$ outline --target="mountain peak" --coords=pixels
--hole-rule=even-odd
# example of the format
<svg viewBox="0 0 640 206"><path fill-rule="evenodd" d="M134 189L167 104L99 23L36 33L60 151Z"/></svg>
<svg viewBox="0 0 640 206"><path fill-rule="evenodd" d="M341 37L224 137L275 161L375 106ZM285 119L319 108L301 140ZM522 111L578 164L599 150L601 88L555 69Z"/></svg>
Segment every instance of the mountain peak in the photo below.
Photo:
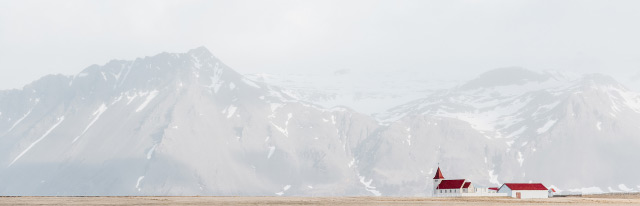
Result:
<svg viewBox="0 0 640 206"><path fill-rule="evenodd" d="M500 68L489 71L482 74L475 79L470 81L462 86L460 88L464 90L468 89L481 88L501 86L514 85L519 85L524 84L528 82L534 81L539 82L544 81L550 78L550 74L541 73L518 67L508 67L506 68Z"/></svg>
<svg viewBox="0 0 640 206"><path fill-rule="evenodd" d="M617 81L612 77L604 74L595 73L593 74L585 74L582 79L583 83L587 85L600 86L624 87Z"/></svg>
<svg viewBox="0 0 640 206"><path fill-rule="evenodd" d="M202 46L195 48L188 51L187 54L190 54L194 56L213 56L209 49L208 50L205 46Z"/></svg>

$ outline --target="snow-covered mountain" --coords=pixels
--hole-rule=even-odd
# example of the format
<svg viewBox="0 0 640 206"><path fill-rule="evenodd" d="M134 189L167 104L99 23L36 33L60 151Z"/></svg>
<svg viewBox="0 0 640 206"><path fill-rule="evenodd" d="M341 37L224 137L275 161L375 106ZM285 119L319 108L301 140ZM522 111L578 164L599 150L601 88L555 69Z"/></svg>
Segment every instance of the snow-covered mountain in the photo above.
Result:
<svg viewBox="0 0 640 206"><path fill-rule="evenodd" d="M131 61L112 61L102 66L93 65L76 76L53 75L45 77L19 90L0 91L0 195L369 195L428 195L431 191L431 179L439 161L447 178L468 178L478 185L488 186L509 181L541 181L562 188L605 187L624 188L640 184L640 167L630 164L640 157L634 150L640 146L639 127L633 123L640 118L640 98L610 78L602 75L573 76L556 73L537 73L515 68L490 71L458 87L441 90L423 88L412 90L422 94L421 98L374 116L367 115L345 107L324 108L322 97L316 103L302 95L309 91L274 86L239 74L225 65L203 47L177 54L164 53ZM365 103L373 96L368 96L361 101Z"/></svg>
<svg viewBox="0 0 640 206"><path fill-rule="evenodd" d="M577 76L553 72L539 73L517 68L506 68L490 71L463 85L396 107L376 117L382 121L392 122L396 120L418 115L460 120L471 127L488 141L497 142L505 146L497 154L483 153L489 167L489 173L499 174L498 182L513 181L540 181L565 188L589 188L595 186L605 191L640 190L640 166L632 163L640 160L640 153L635 152L640 146L640 127L637 123L640 119L640 95L630 91L610 77L599 74Z"/></svg>
<svg viewBox="0 0 640 206"><path fill-rule="evenodd" d="M310 194L315 193L329 195L352 194L369 194L359 182L355 171L346 164L354 158L346 150L347 141L357 142L363 135L347 139L345 134L361 130L359 124L375 124L370 118L345 110L328 110L296 102L276 88L249 80L230 69L202 47L183 54L165 53L132 61L112 61L103 66L92 66L75 76L47 76L20 90L5 91L0 94L0 132L0 193L4 195L243 195Z"/></svg>
<svg viewBox="0 0 640 206"><path fill-rule="evenodd" d="M435 80L428 74L412 71L398 71L394 70L384 71L373 71L350 69L343 69L330 72L319 72L312 74L245 74L246 77L255 81L262 82L282 88L285 93L300 100L320 105L327 108L339 106L345 106L365 114L372 114L384 112L388 109L413 100L427 96L441 89L447 89L459 83L455 81Z"/></svg>

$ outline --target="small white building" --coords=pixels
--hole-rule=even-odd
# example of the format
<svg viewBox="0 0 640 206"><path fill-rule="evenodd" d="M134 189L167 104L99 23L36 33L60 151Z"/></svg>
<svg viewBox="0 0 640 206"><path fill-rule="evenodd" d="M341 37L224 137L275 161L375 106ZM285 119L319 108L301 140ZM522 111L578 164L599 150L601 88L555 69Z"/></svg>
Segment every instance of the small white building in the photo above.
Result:
<svg viewBox="0 0 640 206"><path fill-rule="evenodd" d="M471 193L476 192L476 190L472 183L470 182L465 182L462 188L463 191L461 192L466 193Z"/></svg>
<svg viewBox="0 0 640 206"><path fill-rule="evenodd" d="M549 194L548 190L543 184L539 183L505 183L498 189L498 193L504 193L508 196L520 199L539 198L548 198Z"/></svg>
<svg viewBox="0 0 640 206"><path fill-rule="evenodd" d="M549 194L548 197L554 197L554 196L557 191L553 188L549 187L548 194Z"/></svg>

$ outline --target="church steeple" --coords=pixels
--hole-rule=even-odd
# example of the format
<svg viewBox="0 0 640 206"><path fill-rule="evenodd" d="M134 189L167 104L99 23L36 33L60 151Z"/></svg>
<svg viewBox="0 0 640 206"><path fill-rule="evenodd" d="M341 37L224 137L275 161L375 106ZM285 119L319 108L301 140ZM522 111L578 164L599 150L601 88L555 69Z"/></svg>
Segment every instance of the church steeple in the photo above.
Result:
<svg viewBox="0 0 640 206"><path fill-rule="evenodd" d="M444 179L444 178L441 171L439 167L438 168L434 178L432 179Z"/></svg>
<svg viewBox="0 0 640 206"><path fill-rule="evenodd" d="M440 167L439 169L439 165L438 163L438 168L435 175L433 179L433 195L436 196L438 191L437 189L441 182L445 179L443 175L442 174Z"/></svg>

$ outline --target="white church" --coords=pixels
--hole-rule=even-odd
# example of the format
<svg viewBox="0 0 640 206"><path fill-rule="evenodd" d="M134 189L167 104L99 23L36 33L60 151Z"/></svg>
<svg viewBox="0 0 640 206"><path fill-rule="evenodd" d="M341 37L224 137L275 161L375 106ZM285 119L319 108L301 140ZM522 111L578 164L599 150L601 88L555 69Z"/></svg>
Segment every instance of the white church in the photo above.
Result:
<svg viewBox="0 0 640 206"><path fill-rule="evenodd" d="M493 188L477 187L465 179L445 179L439 167L438 168L433 179L433 197L451 197L474 196L500 196L504 197L507 196L520 199L533 198L548 198L551 194L551 190L547 189L542 183L506 183L498 188Z"/></svg>

